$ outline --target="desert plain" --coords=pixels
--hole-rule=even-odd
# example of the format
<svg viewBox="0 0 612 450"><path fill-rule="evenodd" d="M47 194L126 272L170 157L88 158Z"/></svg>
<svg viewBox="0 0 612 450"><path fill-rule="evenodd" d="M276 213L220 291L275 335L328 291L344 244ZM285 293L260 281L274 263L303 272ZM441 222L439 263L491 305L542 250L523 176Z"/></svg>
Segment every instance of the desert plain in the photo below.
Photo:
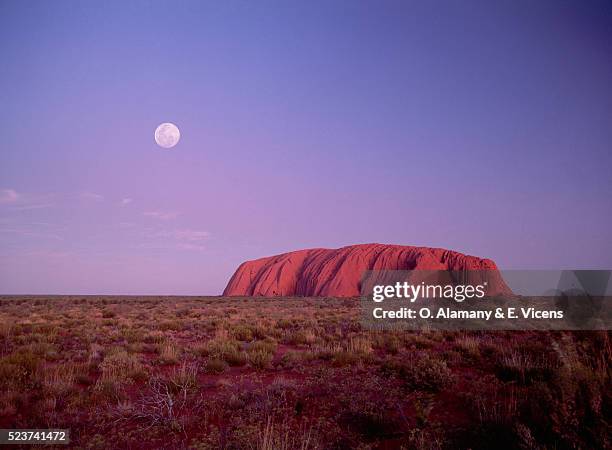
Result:
<svg viewBox="0 0 612 450"><path fill-rule="evenodd" d="M70 428L71 448L94 449L294 449L591 448L609 448L612 393L610 382L611 341L609 332L513 332L369 331L361 326L358 298L299 298L67 296L0 296L0 428Z"/></svg>

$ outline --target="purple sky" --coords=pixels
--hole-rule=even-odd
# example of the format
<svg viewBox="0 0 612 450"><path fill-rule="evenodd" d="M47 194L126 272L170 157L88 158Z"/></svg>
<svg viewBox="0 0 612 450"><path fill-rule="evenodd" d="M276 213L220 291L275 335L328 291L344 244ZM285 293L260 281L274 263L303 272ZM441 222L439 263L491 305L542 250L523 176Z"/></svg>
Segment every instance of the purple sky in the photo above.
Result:
<svg viewBox="0 0 612 450"><path fill-rule="evenodd" d="M305 2L17 1L0 2L0 132L0 293L219 294L240 261L292 250L373 242L443 247L494 259L502 269L612 268L612 3L575 1ZM152 138L158 123L174 121L183 133L178 147L164 151Z"/></svg>

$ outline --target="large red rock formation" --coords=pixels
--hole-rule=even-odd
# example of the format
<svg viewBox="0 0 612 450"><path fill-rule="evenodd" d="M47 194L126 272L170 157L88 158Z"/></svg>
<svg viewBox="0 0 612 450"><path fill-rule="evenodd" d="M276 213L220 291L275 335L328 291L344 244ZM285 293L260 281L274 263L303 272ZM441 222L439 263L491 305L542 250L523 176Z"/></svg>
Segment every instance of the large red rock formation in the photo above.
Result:
<svg viewBox="0 0 612 450"><path fill-rule="evenodd" d="M492 260L475 257L448 250L436 248L375 244L364 244L344 247L339 249L310 249L291 252L242 263L231 278L222 295L229 296L319 296L348 297L360 295L360 284L365 271L370 270L438 270L458 272L468 271L486 271L490 273L488 295L511 294L511 290L506 285Z"/></svg>

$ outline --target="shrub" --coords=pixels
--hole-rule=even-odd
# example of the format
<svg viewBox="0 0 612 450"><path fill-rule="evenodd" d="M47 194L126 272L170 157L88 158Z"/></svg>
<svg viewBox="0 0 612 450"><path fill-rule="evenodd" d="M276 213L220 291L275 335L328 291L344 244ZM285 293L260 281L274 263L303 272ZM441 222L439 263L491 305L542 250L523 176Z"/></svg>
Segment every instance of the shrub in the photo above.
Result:
<svg viewBox="0 0 612 450"><path fill-rule="evenodd" d="M72 387L76 379L76 372L74 364L66 364L64 365L58 365L54 367L45 369L43 379L43 383L45 387L53 392L59 392L65 391Z"/></svg>
<svg viewBox="0 0 612 450"><path fill-rule="evenodd" d="M452 374L445 361L429 354L423 354L418 356L414 356L412 360L404 362L395 360L387 361L381 366L381 371L386 375L396 376L404 381L410 389L436 392L449 385L452 380Z"/></svg>
<svg viewBox="0 0 612 450"><path fill-rule="evenodd" d="M363 355L364 354L368 354L372 352L371 341L365 336L358 336L356 337L350 338L346 346L346 351L350 353Z"/></svg>
<svg viewBox="0 0 612 450"><path fill-rule="evenodd" d="M197 365L193 364L184 363L179 367L174 369L170 376L170 382L172 386L175 391L189 391L193 389L197 386L197 375L198 369Z"/></svg>
<svg viewBox="0 0 612 450"><path fill-rule="evenodd" d="M223 358L230 366L243 366L247 361L247 356L245 352L241 350L237 350L230 352L226 353Z"/></svg>
<svg viewBox="0 0 612 450"><path fill-rule="evenodd" d="M8 387L11 386L22 389L31 385L35 382L35 378L41 363L40 358L27 348L26 350L19 350L11 354L0 359L0 386Z"/></svg>
<svg viewBox="0 0 612 450"><path fill-rule="evenodd" d="M116 317L116 313L114 311L110 310L103 310L102 313L102 318L106 319L110 319Z"/></svg>
<svg viewBox="0 0 612 450"><path fill-rule="evenodd" d="M222 339L216 338L206 342L203 346L198 347L197 352L202 356L208 356L217 357L222 359L225 354L239 350L241 346L239 342L234 340Z"/></svg>
<svg viewBox="0 0 612 450"><path fill-rule="evenodd" d="M419 332L412 333L406 333L404 338L406 346L411 346L417 349L427 349L432 347L434 343L430 338L424 335Z"/></svg>
<svg viewBox="0 0 612 450"><path fill-rule="evenodd" d="M333 354L332 361L335 366L346 366L355 364L360 361L360 355L356 353L351 352L342 350Z"/></svg>
<svg viewBox="0 0 612 450"><path fill-rule="evenodd" d="M393 391L374 378L362 381L359 390L342 389L339 394L340 405L337 414L338 419L362 435L370 439L390 437L399 430L400 423L395 413L397 409Z"/></svg>
<svg viewBox="0 0 612 450"><path fill-rule="evenodd" d="M496 369L496 373L499 379L503 381L516 381L524 385L528 385L535 381L546 381L552 379L555 369L550 361L520 352L516 350L512 350L503 353L498 361L498 365Z"/></svg>
<svg viewBox="0 0 612 450"><path fill-rule="evenodd" d="M141 380L147 376L146 372L143 366L135 355L130 355L125 350L121 349L107 355L102 362L99 367L102 372L99 381L117 383L130 383L137 380Z"/></svg>
<svg viewBox="0 0 612 450"><path fill-rule="evenodd" d="M287 369L291 369L296 367L303 359L302 353L295 351L288 351L281 357L278 366Z"/></svg>
<svg viewBox="0 0 612 450"><path fill-rule="evenodd" d="M144 336L142 331L134 328L129 328L125 327L127 328L123 328L121 332L122 336L127 342L132 344L141 342L143 340Z"/></svg>
<svg viewBox="0 0 612 450"><path fill-rule="evenodd" d="M117 402L125 398L125 395L122 390L122 386L119 382L109 379L100 379L96 382L94 391L95 397L97 397Z"/></svg>
<svg viewBox="0 0 612 450"><path fill-rule="evenodd" d="M165 321L161 323L157 326L160 331L179 331L183 329L183 325L180 321L176 320L171 320L173 321Z"/></svg>
<svg viewBox="0 0 612 450"><path fill-rule="evenodd" d="M246 355L241 349L241 345L238 341L231 339L224 339L216 338L195 349L196 353L200 355L222 360L233 366L238 366L246 364Z"/></svg>
<svg viewBox="0 0 612 450"><path fill-rule="evenodd" d="M330 343L323 345L316 346L308 351L307 355L311 358L315 358L323 360L332 360L335 366L344 366L371 359L372 349L370 341L367 337L362 336L358 336L349 339L348 341L341 343Z"/></svg>
<svg viewBox="0 0 612 450"><path fill-rule="evenodd" d="M156 331L146 334L143 339L145 343L152 344L159 344L163 343L166 339L166 338L165 334L160 331Z"/></svg>
<svg viewBox="0 0 612 450"><path fill-rule="evenodd" d="M396 355L399 351L401 347L401 341L397 336L389 334L385 334L381 339L380 336L377 343L377 347L383 349L387 353L392 355Z"/></svg>
<svg viewBox="0 0 612 450"><path fill-rule="evenodd" d="M249 363L254 367L260 369L268 368L273 358L274 353L277 347L277 343L270 339L266 339L266 340L254 342L247 347L247 358Z"/></svg>
<svg viewBox="0 0 612 450"><path fill-rule="evenodd" d="M240 341L249 341L253 339L253 334L251 328L247 326L241 325L235 327L232 331L232 336L236 339Z"/></svg>
<svg viewBox="0 0 612 450"><path fill-rule="evenodd" d="M180 351L178 350L176 346L171 343L164 343L159 348L159 359L162 364L172 365L178 363L180 355Z"/></svg>
<svg viewBox="0 0 612 450"><path fill-rule="evenodd" d="M304 330L299 330L289 333L285 339L285 342L292 345L302 345L311 344L316 341L316 337L315 332L309 329Z"/></svg>
<svg viewBox="0 0 612 450"><path fill-rule="evenodd" d="M252 334L255 339L267 339L269 330L268 328L263 326L263 325L258 324L255 326L251 327Z"/></svg>
<svg viewBox="0 0 612 450"><path fill-rule="evenodd" d="M471 359L476 359L480 357L480 343L478 339L470 336L463 336L465 337L458 338L455 342L454 348L458 351L464 356Z"/></svg>
<svg viewBox="0 0 612 450"><path fill-rule="evenodd" d="M277 347L277 343L271 339L267 339L262 341L256 341L250 344L247 348L247 352L258 351L260 350L266 352L270 353L274 353Z"/></svg>
<svg viewBox="0 0 612 450"><path fill-rule="evenodd" d="M206 362L204 369L207 373L216 374L222 373L226 370L228 365L224 360L217 358L209 358Z"/></svg>
<svg viewBox="0 0 612 450"><path fill-rule="evenodd" d="M248 351L248 362L255 368L260 369L264 369L268 367L272 361L273 355L265 350L260 349L258 350Z"/></svg>
<svg viewBox="0 0 612 450"><path fill-rule="evenodd" d="M282 329L288 329L292 327L293 325L293 321L288 319L279 319L276 324L276 327Z"/></svg>
<svg viewBox="0 0 612 450"><path fill-rule="evenodd" d="M318 437L312 427L301 427L296 430L292 429L288 423L273 424L271 417L268 417L266 424L261 424L260 428L256 434L257 438L254 444L252 442L246 445L262 450L295 449L305 450L321 448L318 441Z"/></svg>

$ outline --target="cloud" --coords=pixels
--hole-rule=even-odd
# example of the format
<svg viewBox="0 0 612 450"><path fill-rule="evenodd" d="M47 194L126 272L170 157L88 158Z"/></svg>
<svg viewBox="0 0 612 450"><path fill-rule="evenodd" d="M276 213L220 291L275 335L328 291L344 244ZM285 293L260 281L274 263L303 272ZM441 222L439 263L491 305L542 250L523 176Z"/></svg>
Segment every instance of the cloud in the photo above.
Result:
<svg viewBox="0 0 612 450"><path fill-rule="evenodd" d="M18 194L15 190L11 189L4 189L0 190L0 204L14 203L15 202L20 198L20 194Z"/></svg>
<svg viewBox="0 0 612 450"><path fill-rule="evenodd" d="M159 231L149 234L149 237L160 238L168 238L173 239L178 241L193 242L197 242L207 240L210 236L210 232L202 230L182 229L175 229L177 230Z"/></svg>
<svg viewBox="0 0 612 450"><path fill-rule="evenodd" d="M5 228L0 230L0 234L6 233L11 234L15 234L28 237L47 239L60 240L64 240L63 237L56 234L46 233L41 232L33 231L29 229L21 228Z"/></svg>
<svg viewBox="0 0 612 450"><path fill-rule="evenodd" d="M180 214L176 212L153 211L148 211L143 213L144 216L150 217L161 220L168 220L175 219Z"/></svg>
<svg viewBox="0 0 612 450"><path fill-rule="evenodd" d="M207 230L177 229L175 230L169 230L149 232L146 237L152 241L140 246L140 248L157 249L199 250L200 251L205 250L204 242L210 238L210 234Z"/></svg>
<svg viewBox="0 0 612 450"><path fill-rule="evenodd" d="M134 248L149 250L177 250L198 251L202 251L206 250L206 247L202 245L183 243L145 243L134 246Z"/></svg>
<svg viewBox="0 0 612 450"><path fill-rule="evenodd" d="M53 250L36 250L23 254L26 256L41 258L51 258L55 259L64 258L75 256L73 252L69 251Z"/></svg>
<svg viewBox="0 0 612 450"><path fill-rule="evenodd" d="M53 203L34 203L34 204L15 206L11 209L16 210L21 210L19 211L28 210L32 210L36 209L49 208L55 206L55 204Z"/></svg>
<svg viewBox="0 0 612 450"><path fill-rule="evenodd" d="M190 250L203 251L207 248L206 247L202 245L183 243L176 245L176 248L183 250Z"/></svg>
<svg viewBox="0 0 612 450"><path fill-rule="evenodd" d="M97 201L101 201L104 200L104 196L96 193L85 191L86 192L81 192L79 195L80 198L87 200Z"/></svg>
<svg viewBox="0 0 612 450"><path fill-rule="evenodd" d="M120 203L121 206L125 206L133 202L133 199L131 198L123 198Z"/></svg>
<svg viewBox="0 0 612 450"><path fill-rule="evenodd" d="M210 237L210 233L208 231L194 230L185 229L183 230L175 230L171 232L171 236L178 240L185 241L193 242L206 240Z"/></svg>
<svg viewBox="0 0 612 450"><path fill-rule="evenodd" d="M51 207L55 205L55 204L49 201L53 196L53 194L32 194L20 193L13 189L2 189L0 192L0 205L6 205L9 209L18 211L23 210L31 210Z"/></svg>

